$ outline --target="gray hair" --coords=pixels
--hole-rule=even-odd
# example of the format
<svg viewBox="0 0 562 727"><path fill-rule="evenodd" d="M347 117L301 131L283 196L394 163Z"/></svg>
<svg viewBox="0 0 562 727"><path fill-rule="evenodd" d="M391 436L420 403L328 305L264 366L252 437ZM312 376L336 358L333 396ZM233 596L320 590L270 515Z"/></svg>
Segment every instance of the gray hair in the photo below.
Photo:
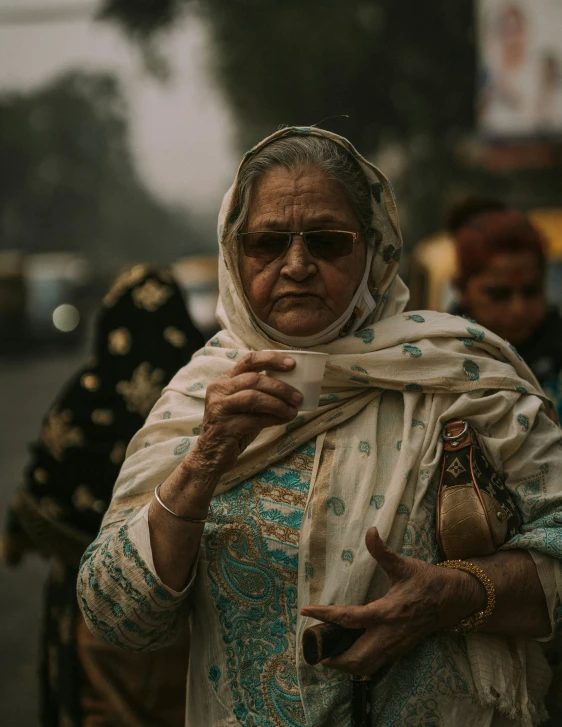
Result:
<svg viewBox="0 0 562 727"><path fill-rule="evenodd" d="M269 144L253 156L243 167L240 173L236 199L229 227L229 236L235 237L242 229L247 219L252 191L256 182L275 167L283 167L289 170L305 166L315 167L325 173L327 177L339 183L346 193L359 219L361 231L369 239L372 233L372 207L370 186L365 174L355 159L339 144L329 139L314 135L295 135L281 138Z"/></svg>

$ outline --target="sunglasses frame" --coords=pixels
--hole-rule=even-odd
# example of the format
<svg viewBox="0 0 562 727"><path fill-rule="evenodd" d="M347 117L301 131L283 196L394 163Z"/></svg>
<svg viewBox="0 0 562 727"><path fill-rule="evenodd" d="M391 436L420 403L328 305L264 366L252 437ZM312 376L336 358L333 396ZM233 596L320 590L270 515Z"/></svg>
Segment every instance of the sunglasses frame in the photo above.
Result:
<svg viewBox="0 0 562 727"><path fill-rule="evenodd" d="M331 258L332 260L346 257L352 253L353 249L353 244L359 237L360 233L354 231L334 229L319 229L321 230L299 231L258 230L244 233L238 233L237 238L246 256L255 259L260 259L264 260L268 258L260 258L255 256L247 255L244 245L244 237L256 234L265 234L286 235L287 239L286 244L282 252L278 255L270 260L269 262L280 259L286 255L292 244L294 236L298 236L302 237L308 252L314 259L325 259L329 260L329 258L323 258L313 254L309 246L307 239L309 234L332 232L344 233L352 236L351 242L352 246L350 252L343 255L340 255L335 258Z"/></svg>

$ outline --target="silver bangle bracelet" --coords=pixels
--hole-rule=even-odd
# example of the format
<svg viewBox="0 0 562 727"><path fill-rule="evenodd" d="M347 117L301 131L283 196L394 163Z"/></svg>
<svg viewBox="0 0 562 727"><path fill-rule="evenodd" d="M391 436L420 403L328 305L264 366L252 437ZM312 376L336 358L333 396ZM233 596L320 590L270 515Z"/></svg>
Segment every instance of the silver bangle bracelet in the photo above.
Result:
<svg viewBox="0 0 562 727"><path fill-rule="evenodd" d="M155 487L154 494L157 501L163 509L164 509L169 513L179 519L185 522L197 524L203 524L207 522L207 518L203 519L197 519L177 514L168 507L165 504L162 500L159 493L159 489L162 483L161 483Z"/></svg>

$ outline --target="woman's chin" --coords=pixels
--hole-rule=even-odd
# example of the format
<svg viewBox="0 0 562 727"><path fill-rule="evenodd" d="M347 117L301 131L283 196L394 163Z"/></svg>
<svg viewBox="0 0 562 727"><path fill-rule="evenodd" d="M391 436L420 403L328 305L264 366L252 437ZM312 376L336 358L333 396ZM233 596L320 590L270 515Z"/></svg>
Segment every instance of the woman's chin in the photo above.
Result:
<svg viewBox="0 0 562 727"><path fill-rule="evenodd" d="M330 321L311 321L299 317L298 319L286 320L276 320L272 322L266 321L268 325L272 327L284 335L298 337L308 337L318 334L330 325Z"/></svg>

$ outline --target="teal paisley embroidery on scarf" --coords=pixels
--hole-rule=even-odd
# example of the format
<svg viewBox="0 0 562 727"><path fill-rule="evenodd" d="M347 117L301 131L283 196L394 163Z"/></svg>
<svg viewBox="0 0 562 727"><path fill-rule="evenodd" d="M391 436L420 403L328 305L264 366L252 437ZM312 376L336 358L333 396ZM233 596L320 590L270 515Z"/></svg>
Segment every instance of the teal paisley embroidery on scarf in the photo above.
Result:
<svg viewBox="0 0 562 727"><path fill-rule="evenodd" d="M516 391L522 394L527 394L528 392L528 390L523 386L519 385L515 387L515 389Z"/></svg>
<svg viewBox="0 0 562 727"><path fill-rule="evenodd" d="M169 420L171 417L171 412L168 410L167 410L163 413L162 418L162 420Z"/></svg>
<svg viewBox="0 0 562 727"><path fill-rule="evenodd" d="M419 420L413 419L411 424L412 428L417 427L422 428L420 429L425 429L425 423Z"/></svg>
<svg viewBox="0 0 562 727"><path fill-rule="evenodd" d="M470 327L466 327L467 332L476 340L480 342L482 342L485 338L485 331L484 331Z"/></svg>
<svg viewBox="0 0 562 727"><path fill-rule="evenodd" d="M201 432L202 425L200 424L192 429L192 433L194 436L198 436Z"/></svg>
<svg viewBox="0 0 562 727"><path fill-rule="evenodd" d="M222 347L218 337L214 337L210 342L210 346L215 347Z"/></svg>
<svg viewBox="0 0 562 727"><path fill-rule="evenodd" d="M372 329L362 329L362 330L355 332L353 335L363 341L363 343L367 344L371 343L374 339L375 335Z"/></svg>
<svg viewBox="0 0 562 727"><path fill-rule="evenodd" d="M191 443L189 437L184 437L178 445L174 449L174 455L179 456L185 455L189 451Z"/></svg>
<svg viewBox="0 0 562 727"><path fill-rule="evenodd" d="M410 511L407 505L404 504L400 504L397 509L397 514L400 515L404 515L408 516L410 515Z"/></svg>
<svg viewBox="0 0 562 727"><path fill-rule="evenodd" d="M426 319L422 316L418 314L412 314L407 316L406 315L406 320L410 320L417 323L424 323Z"/></svg>
<svg viewBox="0 0 562 727"><path fill-rule="evenodd" d="M463 343L466 348L471 348L474 344L474 340L470 338L458 338L457 340Z"/></svg>
<svg viewBox="0 0 562 727"><path fill-rule="evenodd" d="M422 356L422 351L416 346L409 344L403 344L403 353L408 354L414 358L418 358Z"/></svg>
<svg viewBox="0 0 562 727"><path fill-rule="evenodd" d="M359 372L368 375L369 373L366 369L358 365L352 365L350 368L350 370Z"/></svg>
<svg viewBox="0 0 562 727"><path fill-rule="evenodd" d="M466 377L473 381L479 380L480 376L480 372L479 367L477 363L471 359L466 359L463 364L463 370Z"/></svg>
<svg viewBox="0 0 562 727"><path fill-rule="evenodd" d="M370 505L376 507L374 508L378 510L381 509L384 504L385 500L385 496L383 495L373 495L370 499Z"/></svg>
<svg viewBox="0 0 562 727"><path fill-rule="evenodd" d="M371 382L368 378L353 375L349 377L349 380L353 382L362 384L367 385Z"/></svg>
<svg viewBox="0 0 562 727"><path fill-rule="evenodd" d="M401 451L402 444L402 440L397 440L396 445L395 445L397 450L400 451Z"/></svg>
<svg viewBox="0 0 562 727"><path fill-rule="evenodd" d="M283 461L258 474L254 479L242 483L211 501L210 514L203 536L211 593L217 609L221 636L225 647L227 668L221 679L227 679L232 694L235 717L243 727L302 727L306 724L294 661L297 613L298 539L309 487L315 448L307 444L298 448ZM305 579L311 579L314 573L311 563L304 563Z"/></svg>
<svg viewBox="0 0 562 727"><path fill-rule="evenodd" d="M235 349L228 351L227 354L226 354L229 359L235 359L239 352L237 349Z"/></svg>
<svg viewBox="0 0 562 727"><path fill-rule="evenodd" d="M151 446L151 442L147 441L146 443L145 441L144 448L147 448Z"/></svg>
<svg viewBox="0 0 562 727"><path fill-rule="evenodd" d="M346 565L350 565L353 563L354 559L354 555L352 551L347 549L346 549L342 551L341 558L346 564Z"/></svg>
<svg viewBox="0 0 562 727"><path fill-rule="evenodd" d="M514 354L515 354L517 358L521 361L523 360L521 356L516 348L513 344L509 344L509 347Z"/></svg>
<svg viewBox="0 0 562 727"><path fill-rule="evenodd" d="M221 671L217 665L212 665L209 670L208 679L213 683L213 687L216 692L218 689L218 683L221 675Z"/></svg>
<svg viewBox="0 0 562 727"><path fill-rule="evenodd" d="M421 385L417 383L410 383L405 386L404 389L407 392L416 392L420 393L424 391Z"/></svg>
<svg viewBox="0 0 562 727"><path fill-rule="evenodd" d="M204 388L202 383L198 382L197 382L186 389L190 392L194 392L200 390Z"/></svg>
<svg viewBox="0 0 562 727"><path fill-rule="evenodd" d="M331 393L326 395L322 395L320 398L320 402L321 404L337 402L339 399L338 395L334 393Z"/></svg>
<svg viewBox="0 0 562 727"><path fill-rule="evenodd" d="M517 416L517 420L519 424L520 424L523 431L528 431L529 429L529 425L530 425L528 417L522 414L518 414Z"/></svg>
<svg viewBox="0 0 562 727"><path fill-rule="evenodd" d="M368 441L361 441L358 446L359 451L363 454L369 456L371 452L371 447Z"/></svg>
<svg viewBox="0 0 562 727"><path fill-rule="evenodd" d="M333 414L327 419L327 423L330 423L342 417L343 416L343 412L342 411L338 411Z"/></svg>
<svg viewBox="0 0 562 727"><path fill-rule="evenodd" d="M285 432L290 432L294 430L299 428L305 421L305 417L303 414L299 414L295 419L287 424L285 428Z"/></svg>
<svg viewBox="0 0 562 727"><path fill-rule="evenodd" d="M342 498L336 497L330 497L327 502L327 507L333 511L336 516L342 516L345 512L345 504Z"/></svg>
<svg viewBox="0 0 562 727"><path fill-rule="evenodd" d="M307 582L311 580L314 576L314 568L313 566L309 561L305 562L305 582Z"/></svg>

